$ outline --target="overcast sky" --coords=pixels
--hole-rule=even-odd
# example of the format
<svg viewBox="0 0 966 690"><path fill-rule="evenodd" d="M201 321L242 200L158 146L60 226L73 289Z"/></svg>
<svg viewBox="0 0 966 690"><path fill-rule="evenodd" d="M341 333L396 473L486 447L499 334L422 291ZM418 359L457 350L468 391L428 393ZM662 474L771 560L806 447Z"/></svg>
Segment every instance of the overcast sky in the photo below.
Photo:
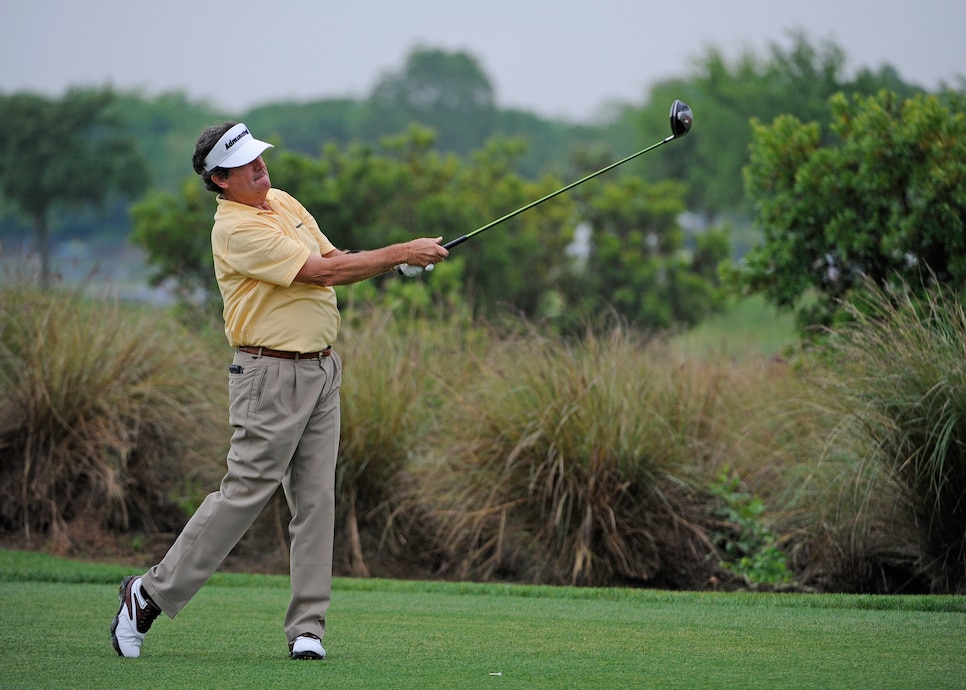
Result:
<svg viewBox="0 0 966 690"><path fill-rule="evenodd" d="M399 71L415 46L464 51L474 56L493 83L498 106L526 109L545 116L587 121L608 102L642 103L655 80L686 76L709 44L732 57L749 48L762 56L771 42L787 45L787 30L803 29L814 43L831 38L846 51L849 68L895 66L904 80L932 89L966 75L966 3L962 0L687 0L656 2L641 0L350 0L336 3L323 0L234 0L220 3L202 0L88 0L6 0L3 16L4 37L0 44L0 93L28 90L58 96L69 86L112 86L120 90L139 89L149 96L176 89L236 114L253 105L288 99L300 101L342 97L365 98L382 73Z"/></svg>

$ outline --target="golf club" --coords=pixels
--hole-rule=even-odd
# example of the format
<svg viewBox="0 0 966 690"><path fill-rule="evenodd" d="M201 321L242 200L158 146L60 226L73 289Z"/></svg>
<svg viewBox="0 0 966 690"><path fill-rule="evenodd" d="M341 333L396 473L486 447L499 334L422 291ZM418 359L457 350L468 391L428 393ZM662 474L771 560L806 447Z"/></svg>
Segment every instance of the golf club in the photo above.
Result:
<svg viewBox="0 0 966 690"><path fill-rule="evenodd" d="M454 247L481 233L522 213L579 185L618 166L628 162L673 140L687 134L691 129L693 118L692 112L689 106L679 100L675 100L671 105L670 114L670 125L672 134L664 139L650 146L590 174L491 222L475 230L443 244L446 249ZM404 274L408 266L403 265L396 268L399 273ZM426 271L431 271L434 265L430 264L426 267Z"/></svg>

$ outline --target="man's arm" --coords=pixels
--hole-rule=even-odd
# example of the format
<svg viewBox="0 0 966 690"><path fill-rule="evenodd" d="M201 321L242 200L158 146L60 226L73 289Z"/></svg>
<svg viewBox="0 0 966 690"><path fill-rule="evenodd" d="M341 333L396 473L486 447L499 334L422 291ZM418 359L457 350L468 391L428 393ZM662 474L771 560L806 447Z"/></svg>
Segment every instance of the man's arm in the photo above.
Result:
<svg viewBox="0 0 966 690"><path fill-rule="evenodd" d="M437 263L448 255L448 251L441 245L442 237L435 238L421 238L368 251L349 252L334 250L322 256L310 255L295 277L294 282L330 286L352 284L390 271L400 264L423 267Z"/></svg>

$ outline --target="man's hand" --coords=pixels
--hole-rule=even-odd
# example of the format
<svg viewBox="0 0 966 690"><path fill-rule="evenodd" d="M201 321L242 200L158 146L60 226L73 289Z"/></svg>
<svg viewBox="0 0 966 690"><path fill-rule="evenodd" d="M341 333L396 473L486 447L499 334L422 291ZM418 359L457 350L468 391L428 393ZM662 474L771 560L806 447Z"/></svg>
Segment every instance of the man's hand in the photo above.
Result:
<svg viewBox="0 0 966 690"><path fill-rule="evenodd" d="M408 242L403 245L406 248L407 254L406 264L417 267L423 267L427 270L432 270L428 267L447 257L449 252L446 248L441 245L442 237L434 238L421 238Z"/></svg>

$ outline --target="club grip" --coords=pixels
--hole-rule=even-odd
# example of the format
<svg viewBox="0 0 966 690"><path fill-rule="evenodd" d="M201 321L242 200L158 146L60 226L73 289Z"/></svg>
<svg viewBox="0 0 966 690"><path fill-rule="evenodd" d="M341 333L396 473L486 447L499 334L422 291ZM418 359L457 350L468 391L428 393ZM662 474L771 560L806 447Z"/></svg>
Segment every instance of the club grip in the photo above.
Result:
<svg viewBox="0 0 966 690"><path fill-rule="evenodd" d="M469 239L468 235L464 235L441 245L448 250L464 242Z"/></svg>

